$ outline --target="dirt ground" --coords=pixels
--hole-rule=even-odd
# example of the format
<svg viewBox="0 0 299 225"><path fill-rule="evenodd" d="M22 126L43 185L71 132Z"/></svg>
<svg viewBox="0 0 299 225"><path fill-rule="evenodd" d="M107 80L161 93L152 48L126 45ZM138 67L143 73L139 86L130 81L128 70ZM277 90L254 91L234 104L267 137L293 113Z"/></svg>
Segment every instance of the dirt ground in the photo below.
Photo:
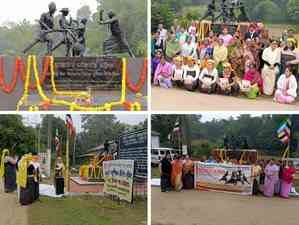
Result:
<svg viewBox="0 0 299 225"><path fill-rule="evenodd" d="M160 188L152 187L152 220L152 225L298 225L298 218L299 198L283 199L277 197L271 198L266 198L262 196L253 197L251 196L245 196L223 193L194 191L196 190L178 192L162 193L160 192Z"/></svg>
<svg viewBox="0 0 299 225"><path fill-rule="evenodd" d="M27 225L28 218L27 215L27 207L25 206L21 206L17 201L17 197L16 193L9 194L1 192L3 191L1 189L0 194L0 225Z"/></svg>
<svg viewBox="0 0 299 225"><path fill-rule="evenodd" d="M295 111L299 110L299 101L295 104L289 105L280 104L273 102L272 97L260 97L256 100L251 100L244 97L235 97L219 95L214 94L214 95L203 94L198 92L189 92L185 90L181 89L171 88L173 89L166 89L152 86L151 93L151 104L152 110L177 111L242 111Z"/></svg>

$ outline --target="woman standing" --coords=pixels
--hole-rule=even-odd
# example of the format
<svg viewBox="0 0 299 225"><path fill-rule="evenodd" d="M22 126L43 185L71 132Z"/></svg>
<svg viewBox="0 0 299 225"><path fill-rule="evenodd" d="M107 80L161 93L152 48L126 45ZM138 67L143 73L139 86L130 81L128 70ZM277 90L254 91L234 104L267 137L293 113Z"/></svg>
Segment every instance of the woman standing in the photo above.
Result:
<svg viewBox="0 0 299 225"><path fill-rule="evenodd" d="M241 79L243 78L245 71L245 63L244 52L245 54L244 48L240 39L236 41L236 45L233 49L229 57L229 60L232 66L232 68L235 72L236 76Z"/></svg>
<svg viewBox="0 0 299 225"><path fill-rule="evenodd" d="M192 160L190 159L189 155L186 155L184 164L183 165L183 188L186 189L193 189L194 187L194 164Z"/></svg>
<svg viewBox="0 0 299 225"><path fill-rule="evenodd" d="M265 169L265 173L264 190L264 195L267 197L273 197L274 193L274 189L275 185L277 182L279 178L278 177L279 172L279 168L278 166L274 164L274 160L270 160Z"/></svg>
<svg viewBox="0 0 299 225"><path fill-rule="evenodd" d="M183 164L180 156L176 155L174 160L172 161L171 166L172 164L171 177L171 183L175 190L176 191L180 191L182 189L183 185L182 180Z"/></svg>
<svg viewBox="0 0 299 225"><path fill-rule="evenodd" d="M269 96L273 95L276 79L276 78L279 73L279 68L281 61L281 51L279 47L278 49L278 42L274 40L274 41L271 42L271 46L265 49L263 53L262 58L264 62L264 66L262 71L263 85L263 91L265 95L269 95Z"/></svg>
<svg viewBox="0 0 299 225"><path fill-rule="evenodd" d="M2 158L3 162L1 160L1 170L3 170L4 186L4 190L7 194L8 193L15 191L17 187L16 182L16 168L17 160L15 156L14 152L11 152L9 156L9 150L4 150L2 154Z"/></svg>
<svg viewBox="0 0 299 225"><path fill-rule="evenodd" d="M282 182L281 187L280 196L284 198L288 198L289 193L291 189L292 185L293 184L296 171L296 170L293 165L293 162L291 161L289 161L287 165L284 168L282 172Z"/></svg>
<svg viewBox="0 0 299 225"><path fill-rule="evenodd" d="M161 183L161 192L167 192L171 191L171 179L172 169L171 160L171 156L169 151L166 151L165 157L161 160L160 165Z"/></svg>

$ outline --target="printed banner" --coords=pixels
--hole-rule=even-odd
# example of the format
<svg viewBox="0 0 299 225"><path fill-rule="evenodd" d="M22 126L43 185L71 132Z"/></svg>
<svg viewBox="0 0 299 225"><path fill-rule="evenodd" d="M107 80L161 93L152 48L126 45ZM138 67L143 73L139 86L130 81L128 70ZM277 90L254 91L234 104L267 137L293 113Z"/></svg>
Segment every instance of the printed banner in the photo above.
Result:
<svg viewBox="0 0 299 225"><path fill-rule="evenodd" d="M112 161L107 161L103 162L103 174L105 182L104 185L104 193L111 195L116 196L121 200L126 200L124 201L132 202L133 198L133 189L134 167L134 160L114 160Z"/></svg>
<svg viewBox="0 0 299 225"><path fill-rule="evenodd" d="M199 190L205 190L214 191L235 193L243 195L251 195L253 186L252 171L252 166L235 165L208 163L195 162L195 188Z"/></svg>
<svg viewBox="0 0 299 225"><path fill-rule="evenodd" d="M41 173L47 177L50 177L51 173L51 150L49 149L48 148L46 152L43 152L39 153L39 160L41 171Z"/></svg>

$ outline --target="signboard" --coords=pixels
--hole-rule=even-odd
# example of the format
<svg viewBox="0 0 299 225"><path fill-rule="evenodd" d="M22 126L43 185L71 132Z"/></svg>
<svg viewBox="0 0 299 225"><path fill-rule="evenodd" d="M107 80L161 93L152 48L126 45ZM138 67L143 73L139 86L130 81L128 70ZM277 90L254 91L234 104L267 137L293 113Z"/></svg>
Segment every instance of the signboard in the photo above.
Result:
<svg viewBox="0 0 299 225"><path fill-rule="evenodd" d="M56 87L61 90L65 89L76 90L87 90L88 87L94 90L121 90L122 70L122 60L118 58L102 57L54 57L55 69L55 79ZM51 87L50 79L49 75L45 83L46 90Z"/></svg>
<svg viewBox="0 0 299 225"><path fill-rule="evenodd" d="M135 161L135 176L144 180L148 179L147 178L147 129L141 129L143 130L132 131L134 132L129 132L121 136L119 142L119 154L118 158L121 159L130 159Z"/></svg>
<svg viewBox="0 0 299 225"><path fill-rule="evenodd" d="M105 183L104 184L104 193L114 196L117 196L120 200L124 200L130 202L132 202L133 198L133 190L134 168L134 160L113 160L111 161L104 161L103 164L103 175Z"/></svg>
<svg viewBox="0 0 299 225"><path fill-rule="evenodd" d="M211 163L207 163L195 162L194 167L195 165L195 188L199 190L204 190L224 192L235 193L243 195L251 195L253 186L252 173L252 166L234 165L223 164Z"/></svg>

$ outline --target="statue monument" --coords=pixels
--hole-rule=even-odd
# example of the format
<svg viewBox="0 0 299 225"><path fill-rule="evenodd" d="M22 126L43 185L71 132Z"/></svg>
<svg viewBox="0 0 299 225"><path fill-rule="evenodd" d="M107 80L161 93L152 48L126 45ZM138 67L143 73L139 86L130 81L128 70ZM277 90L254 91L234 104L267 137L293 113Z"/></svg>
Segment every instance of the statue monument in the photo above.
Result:
<svg viewBox="0 0 299 225"><path fill-rule="evenodd" d="M111 33L111 35L108 39L104 41L103 46L104 55L110 55L114 53L119 53L128 52L131 57L135 57L120 27L119 20L117 16L114 12L110 10L107 14L108 18L104 21L104 11L102 8L100 11L100 19L99 24L102 25L108 25Z"/></svg>

